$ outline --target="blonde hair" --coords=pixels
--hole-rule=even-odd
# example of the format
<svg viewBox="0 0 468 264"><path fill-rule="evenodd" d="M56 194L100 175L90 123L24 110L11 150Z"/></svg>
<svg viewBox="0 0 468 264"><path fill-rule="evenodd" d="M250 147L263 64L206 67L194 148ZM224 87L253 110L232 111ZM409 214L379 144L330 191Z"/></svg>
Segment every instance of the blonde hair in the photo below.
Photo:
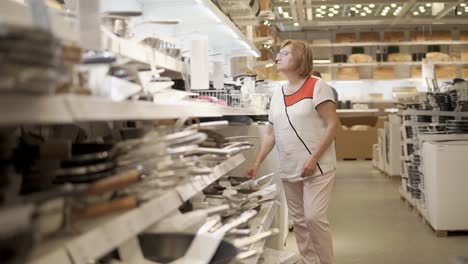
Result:
<svg viewBox="0 0 468 264"><path fill-rule="evenodd" d="M292 55L294 60L294 64L299 73L299 75L303 77L311 75L313 68L313 53L312 48L307 42L298 40L287 39L282 42L280 49L283 49L286 45L291 45L292 49Z"/></svg>

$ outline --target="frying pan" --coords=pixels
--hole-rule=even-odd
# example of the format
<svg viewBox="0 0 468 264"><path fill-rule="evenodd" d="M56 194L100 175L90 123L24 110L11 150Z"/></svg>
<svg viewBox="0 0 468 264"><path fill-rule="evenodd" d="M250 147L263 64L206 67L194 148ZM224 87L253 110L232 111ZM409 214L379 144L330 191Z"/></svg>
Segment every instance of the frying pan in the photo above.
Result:
<svg viewBox="0 0 468 264"><path fill-rule="evenodd" d="M160 263L169 263L184 256L187 250L196 236L194 234L172 233L148 233L137 236L144 256L148 260ZM234 260L239 252L237 248L229 242L225 240L222 240L217 249L214 255L209 262L211 264L226 264ZM207 235L206 239L210 239Z"/></svg>
<svg viewBox="0 0 468 264"><path fill-rule="evenodd" d="M105 177L113 173L117 167L135 168L137 164L150 159L152 163L156 163L160 161L167 161L172 156L181 154L191 148L196 148L195 145L187 146L182 149L178 146L181 144L195 144L206 140L206 135L193 131L184 131L159 138L152 134L143 139L131 140L126 141L116 144L111 150L99 151L96 153L87 153L77 156L70 160L65 161L65 164L72 165L78 164L81 166L68 166L57 170L53 173L56 183L70 182L77 183L92 181ZM174 147L169 149L167 147Z"/></svg>
<svg viewBox="0 0 468 264"><path fill-rule="evenodd" d="M190 247L195 236L203 236L203 234L171 233L146 233L138 236L139 243L143 254L146 259L159 263L170 263L182 258L186 253L188 248ZM259 253L259 251L251 252L248 254L238 254L241 253L239 249L257 242L268 237L279 233L279 229L274 229L248 237L235 240L231 242L224 239L220 242L212 258L208 263L213 264L226 264L231 263L235 260L246 258ZM214 239L212 236L204 236L203 239L209 242ZM186 263L191 263L188 259Z"/></svg>

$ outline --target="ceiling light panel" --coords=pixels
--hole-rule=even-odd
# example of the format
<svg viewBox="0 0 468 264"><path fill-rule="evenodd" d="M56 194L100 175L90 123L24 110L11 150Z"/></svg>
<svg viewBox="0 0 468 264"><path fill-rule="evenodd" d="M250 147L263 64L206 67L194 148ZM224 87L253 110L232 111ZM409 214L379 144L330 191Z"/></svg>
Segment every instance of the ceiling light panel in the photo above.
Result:
<svg viewBox="0 0 468 264"><path fill-rule="evenodd" d="M429 17L434 16L435 13L438 13L438 10L435 10L437 7L438 9L437 4L441 5L439 4L441 3L427 2L423 2L415 4L408 14L413 17Z"/></svg>
<svg viewBox="0 0 468 264"><path fill-rule="evenodd" d="M462 3L458 5L451 10L450 11L447 15L447 17L458 18L468 18L468 4L466 3Z"/></svg>
<svg viewBox="0 0 468 264"><path fill-rule="evenodd" d="M335 4L331 5L313 5L312 8L313 13L313 17L318 19L325 18L332 18L341 16L343 12L344 5L340 5Z"/></svg>

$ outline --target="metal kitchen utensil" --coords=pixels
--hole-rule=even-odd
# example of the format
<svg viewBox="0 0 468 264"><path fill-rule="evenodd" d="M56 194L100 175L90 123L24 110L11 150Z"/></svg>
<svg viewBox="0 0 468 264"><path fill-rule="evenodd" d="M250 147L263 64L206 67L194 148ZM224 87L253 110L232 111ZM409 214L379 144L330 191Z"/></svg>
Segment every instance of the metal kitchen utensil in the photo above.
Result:
<svg viewBox="0 0 468 264"><path fill-rule="evenodd" d="M227 232L241 224L245 223L257 214L257 211L247 211L243 213L237 218L220 227L212 233L213 235L209 236L205 235L208 233L198 233L193 240L182 259L177 261L177 263L208 263L212 258L215 254L224 236Z"/></svg>
<svg viewBox="0 0 468 264"><path fill-rule="evenodd" d="M234 245L238 248L242 248L257 242L268 237L279 234L279 230L278 228L274 228L267 231L259 233L255 235L245 238L235 239L233 242Z"/></svg>

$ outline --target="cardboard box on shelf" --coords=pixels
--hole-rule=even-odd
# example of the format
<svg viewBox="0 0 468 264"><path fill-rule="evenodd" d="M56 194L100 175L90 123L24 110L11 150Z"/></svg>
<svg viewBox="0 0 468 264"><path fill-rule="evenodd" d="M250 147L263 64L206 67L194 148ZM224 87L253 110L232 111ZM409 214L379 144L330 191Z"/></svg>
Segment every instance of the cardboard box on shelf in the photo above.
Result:
<svg viewBox="0 0 468 264"><path fill-rule="evenodd" d="M389 42L400 42L405 41L405 36L404 32L384 32L384 41Z"/></svg>
<svg viewBox="0 0 468 264"><path fill-rule="evenodd" d="M344 43L355 42L356 40L355 33L337 33L336 36L336 43Z"/></svg>
<svg viewBox="0 0 468 264"><path fill-rule="evenodd" d="M369 117L354 117L340 118L342 126L338 128L336 136L336 147L337 159L341 160L348 159L354 159L363 160L372 158L373 145L377 143L377 137L378 135L377 130L384 127L384 123L387 118L385 117L367 116Z"/></svg>
<svg viewBox="0 0 468 264"><path fill-rule="evenodd" d="M380 40L380 36L379 32L361 32L360 35L360 41L363 42L379 42Z"/></svg>

